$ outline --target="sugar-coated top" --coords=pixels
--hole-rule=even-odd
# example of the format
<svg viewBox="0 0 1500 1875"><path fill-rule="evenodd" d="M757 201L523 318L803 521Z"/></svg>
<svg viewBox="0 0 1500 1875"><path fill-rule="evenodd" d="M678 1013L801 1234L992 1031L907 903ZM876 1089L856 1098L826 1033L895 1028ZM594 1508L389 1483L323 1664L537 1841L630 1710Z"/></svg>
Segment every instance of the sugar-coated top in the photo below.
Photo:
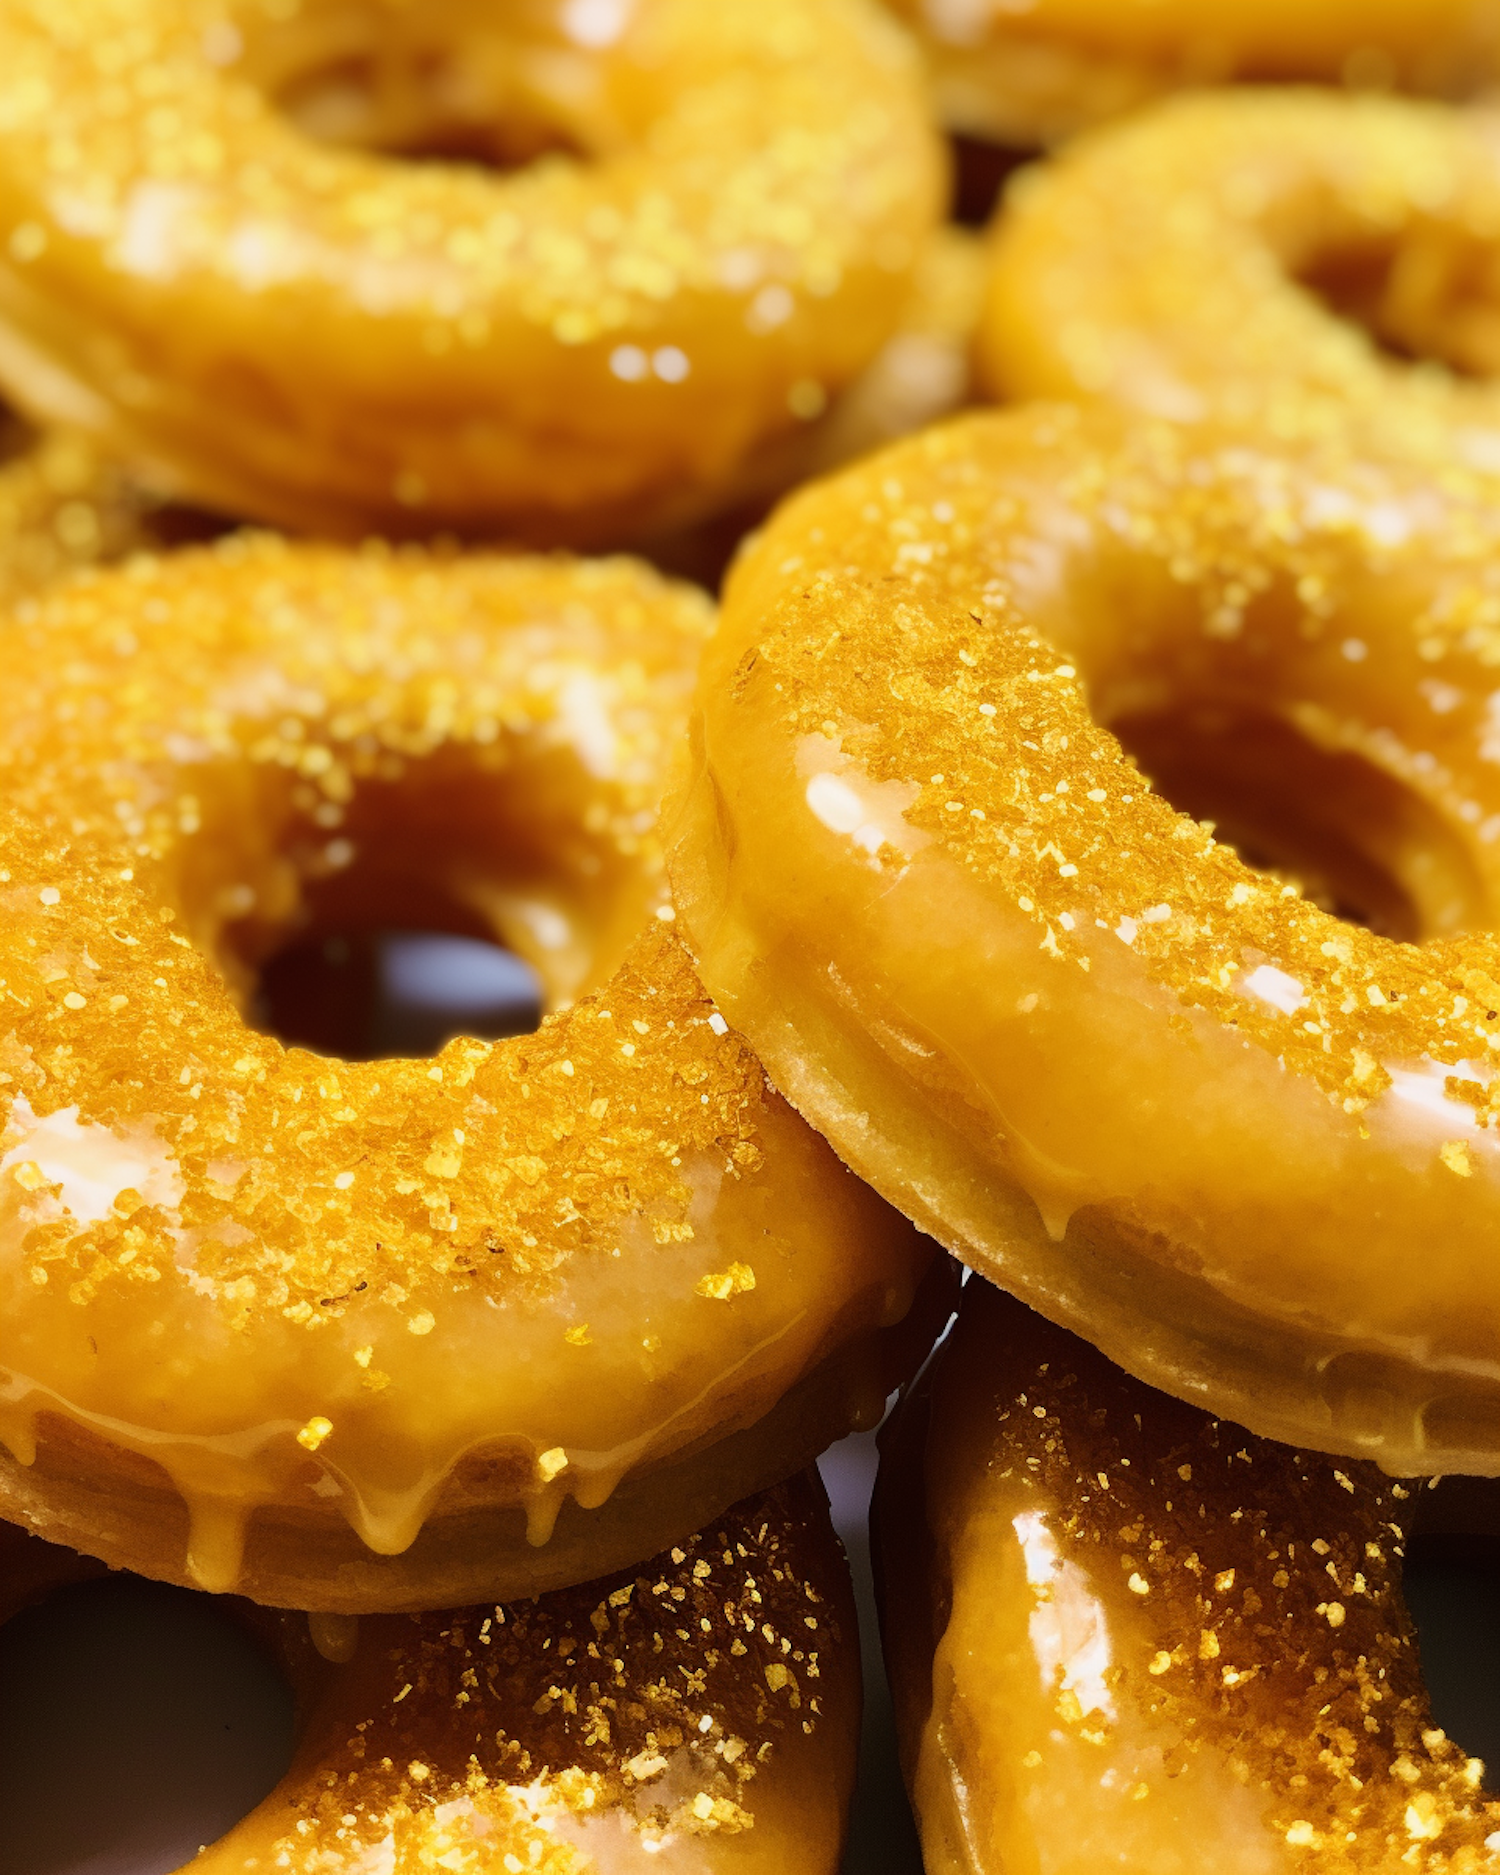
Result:
<svg viewBox="0 0 1500 1875"><path fill-rule="evenodd" d="M234 1831L222 1849L296 1871L343 1869L384 1850L396 1875L439 1866L470 1875L513 1855L517 1868L567 1875L595 1867L593 1845L618 1833L634 1855L663 1854L680 1838L748 1837L740 1852L755 1867L761 1833L769 1868L799 1799L790 1793L765 1806L766 1788L789 1774L793 1793L806 1785L797 1763L811 1754L826 1773L853 1755L846 1589L816 1484L796 1480L747 1502L643 1567L534 1601L361 1623L360 1654L322 1727L329 1736L269 1819ZM826 1725L837 1744L816 1736Z"/></svg>
<svg viewBox="0 0 1500 1875"><path fill-rule="evenodd" d="M568 751L590 795L568 833L614 863L628 925L666 907L652 828L656 800L708 613L703 599L625 562L437 561L418 554L348 556L245 540L71 588L8 628L0 876L12 937L5 951L7 1168L30 1163L36 1122L75 1108L87 1127L149 1128L133 1197L107 1193L97 1218L59 1209L26 1239L34 1279L86 1300L104 1285L155 1283L194 1239L196 1284L232 1318L253 1306L311 1324L371 1289L419 1314L432 1284L525 1289L621 1217L658 1207L667 1230L690 1203L678 1167L697 1149L750 1157L762 1082L748 1052L709 1028L710 1008L664 931L611 991L556 1016L539 1035L501 1044L456 1041L434 1062L332 1063L247 1030L219 966L245 974L225 928L290 920L299 892L388 857L392 842L444 839L445 819L403 829L388 800L450 761L472 789L520 787ZM382 817L360 822L357 796L372 783L388 798ZM621 907L593 906L604 944ZM507 855L478 853L474 873L503 869ZM429 850L434 886L453 859ZM179 1186L180 1213L151 1177ZM35 1137L35 1163L61 1148ZM546 809L522 796L515 819Z"/></svg>
<svg viewBox="0 0 1500 1875"><path fill-rule="evenodd" d="M923 243L941 213L942 162L911 49L872 0L642 0L597 6L550 0L503 10L469 0L343 8L321 0L85 0L67 10L20 0L0 15L0 268L10 389L48 415L78 419L167 464L190 494L263 520L351 532L450 525L550 539L610 536L725 484L759 446L811 421L891 335Z"/></svg>

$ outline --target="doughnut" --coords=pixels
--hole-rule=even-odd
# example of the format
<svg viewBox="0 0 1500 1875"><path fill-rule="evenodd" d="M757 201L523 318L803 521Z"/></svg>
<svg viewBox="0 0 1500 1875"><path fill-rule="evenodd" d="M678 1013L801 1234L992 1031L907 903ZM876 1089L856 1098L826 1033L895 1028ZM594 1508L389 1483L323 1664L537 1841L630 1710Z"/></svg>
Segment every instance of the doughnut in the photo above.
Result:
<svg viewBox="0 0 1500 1875"><path fill-rule="evenodd" d="M1500 1473L1500 1294L1492 1250L1499 1224L1500 800L1493 696L1500 655L1500 528L1492 478L1268 441L1248 433L1040 405L963 418L888 449L787 502L734 570L701 673L690 757L666 818L678 917L707 988L785 1096L875 1188L960 1257L1145 1380L1271 1437L1416 1473Z"/></svg>
<svg viewBox="0 0 1500 1875"><path fill-rule="evenodd" d="M1095 399L1178 420L1255 421L1293 440L1323 438L1355 424L1378 450L1459 460L1493 474L1500 460L1500 288L1500 123L1490 115L1413 102L1291 91L1182 99L1090 136L1018 179L992 229L989 284L976 342L976 373L991 396Z"/></svg>
<svg viewBox="0 0 1500 1875"><path fill-rule="evenodd" d="M80 0L65 11L23 0L0 12L0 382L35 416L89 429L125 456L155 464L186 498L304 532L504 535L544 544L614 542L710 508L758 450L816 417L892 332L912 269L941 212L946 172L914 49L873 0L555 0L505 11L471 0L418 8L390 0Z"/></svg>
<svg viewBox="0 0 1500 1875"><path fill-rule="evenodd" d="M534 1594L637 1562L798 1468L854 1425L878 1421L886 1395L931 1344L948 1292L939 1257L768 1090L758 1062L700 989L672 926L655 817L665 760L681 740L708 602L635 563L294 546L250 536L70 581L7 626L0 751L0 1515L118 1567L278 1605L332 1612L399 1611ZM551 1015L538 1033L494 1044L460 1037L431 1060L335 1061L248 1027L257 966L294 935L395 925L493 937L536 965Z"/></svg>
<svg viewBox="0 0 1500 1875"><path fill-rule="evenodd" d="M551 1875L659 1869L665 1875L781 1875L788 1868L835 1875L853 1780L859 1721L858 1646L848 1575L814 1473L747 1501L643 1567L516 1605L483 1605L419 1616L307 1617L233 1601L224 1604L281 1666L297 1700L299 1740L291 1769L263 1803L187 1865L204 1875L271 1867L297 1875L413 1875L439 1868L470 1875L521 1868ZM0 1533L0 1614L91 1572L82 1559L9 1528Z"/></svg>
<svg viewBox="0 0 1500 1875"><path fill-rule="evenodd" d="M1402 1561L1423 1490L1393 1482L1366 1462L1339 1463L1265 1441L1133 1382L1088 1347L981 1282L969 1282L958 1327L884 1443L875 1517L885 1592L884 1624L901 1740L930 1875L995 1875L1020 1868L1181 1875L1210 1864L1227 1875L1326 1869L1468 1871L1491 1868L1500 1839L1500 1802L1485 1791L1485 1768L1434 1724L1402 1582Z"/></svg>
<svg viewBox="0 0 1500 1875"><path fill-rule="evenodd" d="M1458 97L1493 82L1500 59L1500 12L1490 0L1276 0L1272 5L1220 5L1207 12L1197 0L924 0L887 0L920 35L930 63L943 119L957 132L1020 147L1051 143L1180 87L1272 80L1342 83L1356 89L1404 89Z"/></svg>

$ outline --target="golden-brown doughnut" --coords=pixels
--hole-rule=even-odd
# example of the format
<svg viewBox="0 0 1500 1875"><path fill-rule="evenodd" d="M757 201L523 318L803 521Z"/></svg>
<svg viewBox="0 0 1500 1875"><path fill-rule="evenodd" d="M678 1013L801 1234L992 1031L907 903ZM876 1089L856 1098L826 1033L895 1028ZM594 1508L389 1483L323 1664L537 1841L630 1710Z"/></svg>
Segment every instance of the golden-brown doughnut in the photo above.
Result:
<svg viewBox="0 0 1500 1875"><path fill-rule="evenodd" d="M1463 96L1493 82L1500 65L1500 11L1492 0L1274 0L1205 6L1198 0L942 0L889 0L921 33L933 70L943 117L956 130L1018 146L1051 142L1175 88L1245 81L1312 81Z"/></svg>
<svg viewBox="0 0 1500 1875"><path fill-rule="evenodd" d="M1494 1122L1500 1077L1500 784L1494 702L1500 655L1500 512L1491 478L1298 449L1246 434L1039 406L959 420L884 452L788 501L734 571L701 675L691 768L670 838L679 917L708 987L783 1092L863 1177L959 1255L1148 1380L1272 1435L1414 1471L1500 1472L1500 1143ZM1200 816L1308 882L1254 871ZM1191 810L1154 793L1118 738ZM1363 930L1332 914L1343 904L1383 927Z"/></svg>
<svg viewBox="0 0 1500 1875"><path fill-rule="evenodd" d="M943 164L913 52L873 0L529 0L503 10L472 0L414 7L397 0L77 0L66 8L15 0L0 11L0 378L40 416L82 426L171 473L187 496L298 530L484 532L597 543L684 519L721 499L756 451L815 418L893 331L907 281L941 209Z"/></svg>
<svg viewBox="0 0 1500 1875"><path fill-rule="evenodd" d="M992 396L1096 399L1179 420L1213 418L1260 423L1292 442L1343 433L1352 422L1374 447L1496 471L1500 459L1500 211L1500 116L1391 99L1354 99L1311 90L1213 95L1176 101L1088 137L1018 180L992 229L990 280L976 344L978 375Z"/></svg>
<svg viewBox="0 0 1500 1875"><path fill-rule="evenodd" d="M671 929L655 815L664 762L680 739L708 602L631 562L344 552L245 539L70 582L7 628L0 758L0 1513L115 1564L288 1606L351 1610L443 1606L581 1581L652 1553L872 1418L934 1330L913 1299L935 1253L769 1091L755 1059L703 994ZM248 1030L236 998L289 933L381 926L384 921L492 934L537 965L554 1017L535 1035L497 1044L458 1039L432 1061L333 1062Z"/></svg>
<svg viewBox="0 0 1500 1875"><path fill-rule="evenodd" d="M457 1875L591 1875L651 1870L663 1875L781 1875L788 1869L835 1875L851 1789L859 1724L859 1655L847 1572L812 1473L743 1503L641 1569L511 1606L483 1605L421 1616L309 1617L226 1604L277 1657L298 1699L298 1749L288 1773L257 1809L187 1865L202 1875L280 1868L290 1875L418 1875L437 1869ZM80 1558L0 1526L0 1614L95 1570Z"/></svg>
<svg viewBox="0 0 1500 1875"><path fill-rule="evenodd" d="M876 1520L884 1590L883 1622L902 1739L929 1875L991 1875L1038 1868L1064 1875L1171 1875L1423 1870L1459 1875L1490 1868L1500 1843L1500 1804L1481 1788L1485 1770L1434 1725L1401 1583L1402 1557L1420 1495L1357 1461L1339 1465L1261 1440L1133 1382L1088 1347L977 1280L968 1285L957 1329L884 1441Z"/></svg>

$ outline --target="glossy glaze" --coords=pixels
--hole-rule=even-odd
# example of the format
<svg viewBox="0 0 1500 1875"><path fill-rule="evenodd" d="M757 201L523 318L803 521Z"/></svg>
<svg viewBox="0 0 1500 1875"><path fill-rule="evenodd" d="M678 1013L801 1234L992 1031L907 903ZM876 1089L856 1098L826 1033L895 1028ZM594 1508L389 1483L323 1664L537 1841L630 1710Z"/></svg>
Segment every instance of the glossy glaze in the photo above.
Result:
<svg viewBox="0 0 1500 1875"><path fill-rule="evenodd" d="M1492 928L1500 911L1500 795L1490 740L1500 606L1492 484L1466 470L1383 468L1342 447L1287 453L1261 433L1195 432L1036 408L964 421L892 450L788 503L736 570L703 672L692 773L676 809L672 866L680 915L706 981L786 1095L878 1189L965 1258L1152 1381L1275 1435L1413 1470L1500 1470L1500 1304L1490 1249L1500 1217L1500 1152L1493 1120L1500 970ZM1296 777L1288 810L1315 851L1382 881L1422 946L1347 924L1152 792L1107 725L1151 726L1171 756L1256 756L1247 774L1217 773L1249 822Z"/></svg>
<svg viewBox="0 0 1500 1875"><path fill-rule="evenodd" d="M594 1556L615 1565L676 1534L672 1525L764 1483L874 1411L893 1377L881 1337L904 1319L932 1255L765 1086L758 1063L705 997L673 935L654 820L662 767L681 730L707 606L632 563L357 555L242 540L75 586L9 629L0 849L6 1020L0 1087L0 1436L19 1465L2 1480L7 1510L127 1566L297 1606L389 1608L532 1590L590 1574L587 1518L548 1547L564 1502L589 1512L670 1464L696 1466L697 1489L640 1504ZM396 916L490 932L536 963L553 1015L534 1038L453 1042L433 1061L332 1062L248 1030L235 999L289 932L377 925ZM415 1541L444 1512L464 1521L467 1575ZM278 1526L278 1560L241 1563L248 1525ZM725 1440L768 1440L748 1472L723 1457ZM801 1422L771 1415L800 1386ZM338 1556L318 1555L329 1529L348 1539Z"/></svg>

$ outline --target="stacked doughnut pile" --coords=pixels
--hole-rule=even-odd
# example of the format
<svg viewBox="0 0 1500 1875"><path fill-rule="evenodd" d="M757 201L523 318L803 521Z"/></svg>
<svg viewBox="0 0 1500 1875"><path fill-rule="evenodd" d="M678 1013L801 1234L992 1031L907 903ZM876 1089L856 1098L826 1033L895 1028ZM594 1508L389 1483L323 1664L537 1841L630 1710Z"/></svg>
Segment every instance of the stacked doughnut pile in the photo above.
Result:
<svg viewBox="0 0 1500 1875"><path fill-rule="evenodd" d="M1500 131L1476 94L1500 73L1495 0L1201 7L807 0L0 0L0 802L0 1611L111 1567L213 1594L277 1656L297 1695L301 1742L286 1778L198 1864L313 1875L834 1872L844 1840L860 1711L856 1613L813 1461L907 1388L885 1441L878 1509L886 1645L928 1869L958 1874L1500 1868L1500 1801L1427 1707L1400 1565L1435 1475L1500 1476ZM283 1036L265 986L293 950L396 930L443 931L503 946L535 972L541 1027L414 1056ZM1016 174L983 239L945 222L949 131L986 175L1058 142Z"/></svg>

